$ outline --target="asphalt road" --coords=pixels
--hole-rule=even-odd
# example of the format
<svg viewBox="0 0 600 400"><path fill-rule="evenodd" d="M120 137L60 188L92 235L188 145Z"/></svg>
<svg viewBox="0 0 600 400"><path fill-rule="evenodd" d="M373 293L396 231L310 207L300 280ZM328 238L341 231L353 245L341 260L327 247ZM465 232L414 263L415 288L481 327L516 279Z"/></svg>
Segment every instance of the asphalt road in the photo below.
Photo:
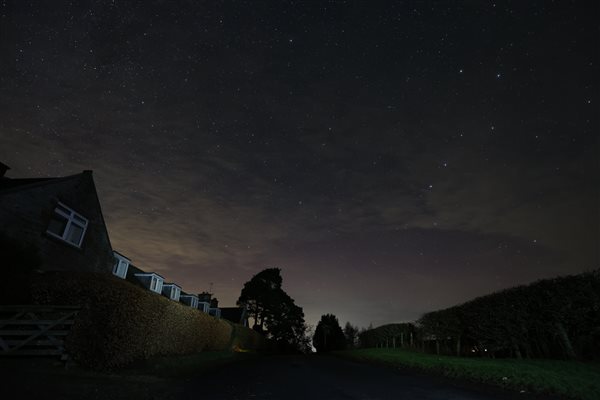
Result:
<svg viewBox="0 0 600 400"><path fill-rule="evenodd" d="M0 364L0 399L121 400L145 399L150 400L342 400L502 400L550 399L545 396L535 396L526 393L506 392L492 387L470 384L393 368L356 362L329 356L274 356L258 357L191 372L185 376L157 376L150 373L134 374L125 372L108 374L75 369L66 371L54 364L34 362L13 362L6 360Z"/></svg>
<svg viewBox="0 0 600 400"><path fill-rule="evenodd" d="M309 399L355 400L504 400L541 398L522 393L507 393L499 389L458 383L445 378L422 375L414 372L367 364L326 356L277 356L255 360L251 362L228 365L215 371L211 371L181 387L184 393L196 392L199 387L203 388L202 395L207 399L225 399L229 400L262 399L302 400Z"/></svg>

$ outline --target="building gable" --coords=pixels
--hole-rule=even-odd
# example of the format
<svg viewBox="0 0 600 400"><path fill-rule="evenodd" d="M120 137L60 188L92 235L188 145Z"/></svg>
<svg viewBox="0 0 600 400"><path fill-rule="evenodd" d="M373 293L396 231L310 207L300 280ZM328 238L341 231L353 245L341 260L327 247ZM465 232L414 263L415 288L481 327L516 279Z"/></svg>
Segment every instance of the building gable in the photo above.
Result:
<svg viewBox="0 0 600 400"><path fill-rule="evenodd" d="M62 178L22 179L14 179L2 178L0 185L0 232L25 243L30 243L39 249L42 262L41 268L45 270L85 270L95 272L111 272L114 258L104 219L93 180L91 171L85 171L80 174ZM60 231L61 218L71 218L72 230L68 232ZM57 218L57 208L63 212ZM82 237L78 236L85 230Z"/></svg>

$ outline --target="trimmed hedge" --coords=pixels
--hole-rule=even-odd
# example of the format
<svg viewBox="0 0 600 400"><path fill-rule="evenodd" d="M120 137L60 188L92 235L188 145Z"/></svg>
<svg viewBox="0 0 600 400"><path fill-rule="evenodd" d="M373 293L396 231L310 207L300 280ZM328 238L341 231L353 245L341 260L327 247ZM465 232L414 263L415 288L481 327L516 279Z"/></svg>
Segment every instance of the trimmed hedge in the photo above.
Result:
<svg viewBox="0 0 600 400"><path fill-rule="evenodd" d="M600 269L580 274L542 280L526 285L516 287L474 299L461 305L438 311L427 313L418 321L424 334L436 338L437 352L460 354L465 353L465 344L472 349L484 349L493 356L507 357L550 358L600 358Z"/></svg>
<svg viewBox="0 0 600 400"><path fill-rule="evenodd" d="M600 359L600 269L584 273L542 280L479 297L460 305L441 310L425 313L416 323L390 324L359 333L361 347L416 347L423 351L445 355L529 358L559 358Z"/></svg>
<svg viewBox="0 0 600 400"><path fill-rule="evenodd" d="M108 369L123 366L134 361L162 355L187 354L210 350L229 350L232 339L232 328L230 324L218 319L109 275L88 273L48 272L32 277L31 294L34 303L60 305L81 305L82 307L66 343L67 350L74 360L84 366L96 369Z"/></svg>

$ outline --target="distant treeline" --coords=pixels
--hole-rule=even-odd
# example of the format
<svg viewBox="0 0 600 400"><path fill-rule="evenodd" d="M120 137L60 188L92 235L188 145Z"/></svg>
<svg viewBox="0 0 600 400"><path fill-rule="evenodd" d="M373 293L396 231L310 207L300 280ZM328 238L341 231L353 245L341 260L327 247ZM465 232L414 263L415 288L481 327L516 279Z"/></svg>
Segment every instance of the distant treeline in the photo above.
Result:
<svg viewBox="0 0 600 400"><path fill-rule="evenodd" d="M365 331L360 334L361 347L416 347L427 352L442 354L487 356L491 357L542 358L600 358L600 269L588 273L538 281L529 285L516 287L478 298L457 306L424 314L416 323L392 324Z"/></svg>

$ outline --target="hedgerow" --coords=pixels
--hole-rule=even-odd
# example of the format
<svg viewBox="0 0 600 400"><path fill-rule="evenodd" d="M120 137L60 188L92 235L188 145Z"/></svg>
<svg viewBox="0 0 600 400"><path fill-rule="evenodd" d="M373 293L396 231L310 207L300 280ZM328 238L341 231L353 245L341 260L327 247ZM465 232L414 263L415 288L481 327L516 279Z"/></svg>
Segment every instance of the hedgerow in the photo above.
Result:
<svg viewBox="0 0 600 400"><path fill-rule="evenodd" d="M466 352L487 353L492 356L502 356L544 358L600 358L600 270L580 274L537 281L529 285L520 286L477 298L461 305L425 314L419 321L424 339L433 339L437 352L460 354Z"/></svg>
<svg viewBox="0 0 600 400"><path fill-rule="evenodd" d="M82 308L67 339L66 348L73 359L81 365L97 369L108 369L122 366L137 360L163 355L186 354L210 350L228 350L231 341L232 329L228 323L154 293L135 286L130 283L109 275L87 273L61 272L46 272L32 278L31 293L34 303L60 305L80 305Z"/></svg>
<svg viewBox="0 0 600 400"><path fill-rule="evenodd" d="M600 269L586 273L542 280L473 299L463 304L425 314L415 323L391 324L360 332L361 347L415 347L426 352L451 355L469 355L495 357L538 358L565 358L600 359Z"/></svg>

